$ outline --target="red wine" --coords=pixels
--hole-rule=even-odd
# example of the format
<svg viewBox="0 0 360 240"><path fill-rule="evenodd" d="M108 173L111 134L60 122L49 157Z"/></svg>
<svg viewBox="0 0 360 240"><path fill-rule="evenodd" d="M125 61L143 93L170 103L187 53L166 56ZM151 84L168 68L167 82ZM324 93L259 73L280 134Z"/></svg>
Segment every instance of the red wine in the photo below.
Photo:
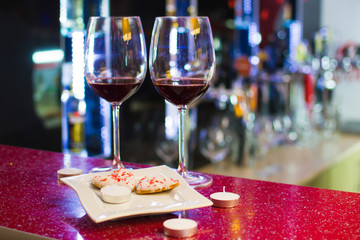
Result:
<svg viewBox="0 0 360 240"><path fill-rule="evenodd" d="M177 79L161 79L154 81L154 84L159 93L166 99L172 103L177 106L184 105L188 105L194 102L198 99L205 93L208 88L210 84L204 79L198 78L179 78Z"/></svg>
<svg viewBox="0 0 360 240"><path fill-rule="evenodd" d="M123 102L136 92L141 85L141 81L138 81L134 78L120 78L115 77L111 78L100 78L92 80L88 80L89 84L95 93L106 100L111 103L119 103Z"/></svg>

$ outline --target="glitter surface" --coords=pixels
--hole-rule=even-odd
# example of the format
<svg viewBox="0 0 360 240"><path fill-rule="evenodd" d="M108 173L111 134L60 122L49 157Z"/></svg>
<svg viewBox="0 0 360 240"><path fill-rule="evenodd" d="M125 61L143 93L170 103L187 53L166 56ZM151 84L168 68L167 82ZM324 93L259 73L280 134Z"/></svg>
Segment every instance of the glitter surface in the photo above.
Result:
<svg viewBox="0 0 360 240"><path fill-rule="evenodd" d="M74 167L83 169L86 174L93 167L109 165L109 161L93 158L85 158L57 153L0 145L0 226L57 239L170 239L163 234L163 222L168 219L174 218L181 213L145 216L112 221L96 224L89 218L81 205L76 193L69 187L58 182L57 177L57 170L66 167ZM209 188L197 190L206 197L210 199L210 194L222 191L225 185L227 191L239 194L240 198L238 207L227 209L208 207L181 212L182 216L194 220L198 223L198 233L190 239L351 239L360 238L360 194L275 183L216 175L212 175L214 182Z"/></svg>

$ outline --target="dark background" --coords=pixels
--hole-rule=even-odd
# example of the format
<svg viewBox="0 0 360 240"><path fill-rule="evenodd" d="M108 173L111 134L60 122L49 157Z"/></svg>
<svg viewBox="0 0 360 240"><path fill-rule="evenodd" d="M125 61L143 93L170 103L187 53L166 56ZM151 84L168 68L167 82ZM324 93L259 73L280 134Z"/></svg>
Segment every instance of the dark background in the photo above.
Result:
<svg viewBox="0 0 360 240"><path fill-rule="evenodd" d="M59 0L0 0L0 24L1 28L0 37L1 80L0 95L1 99L0 104L0 144L6 144L55 151L61 151L61 128L47 130L34 111L32 74L33 70L32 55L34 51L50 48L60 48ZM165 15L165 1L131 0L111 0L110 15L137 15L141 17L148 45L155 16ZM199 1L199 15L210 15L218 21L228 18L224 15L232 14L225 1L206 1ZM133 98L138 101L159 101L160 97L153 87L148 76L139 91ZM129 103L124 103L123 109L129 108ZM224 27L219 24L215 24L219 29Z"/></svg>
<svg viewBox="0 0 360 240"><path fill-rule="evenodd" d="M60 48L59 0L0 0L0 71L1 77L0 98L0 144L5 144L61 152L61 128L47 129L34 111L32 78L33 64L31 58L34 51L49 48ZM127 125L132 127L134 119L143 118L145 122L149 119L154 122L163 122L163 101L152 85L148 75L140 89L129 101L123 103L122 112L130 111L132 103L138 102L145 109L140 113L135 113L131 116L123 116L122 122L123 128L128 129ZM165 0L150 1L146 0L111 0L110 15L137 15L141 17L147 43L149 46L152 27L156 16L165 16ZM225 20L233 18L234 14L230 6L233 1L219 0L198 0L198 15L209 16L214 34L222 39L225 53L230 55L230 50L233 39L233 32L225 26ZM304 31L304 37L311 37L312 32L318 29L319 23L319 17L318 13L320 4L318 0L309 0L304 2L305 6L304 15L305 22ZM127 136L126 132L121 135L126 138L137 137L137 142L131 147L134 151L139 150L138 144L146 142L154 142L153 134L159 131L156 126L149 126L148 135ZM230 77L230 63L227 62L226 77ZM271 7L282 1L272 0L273 4L266 4Z"/></svg>

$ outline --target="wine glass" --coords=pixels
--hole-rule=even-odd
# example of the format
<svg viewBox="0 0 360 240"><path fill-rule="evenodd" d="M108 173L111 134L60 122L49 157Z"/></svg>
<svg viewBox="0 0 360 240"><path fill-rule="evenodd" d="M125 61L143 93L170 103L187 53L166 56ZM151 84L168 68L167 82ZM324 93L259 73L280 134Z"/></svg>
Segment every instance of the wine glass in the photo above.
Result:
<svg viewBox="0 0 360 240"><path fill-rule="evenodd" d="M112 108L113 138L113 144L114 158L110 168L96 168L91 171L102 171L119 169L124 167L120 155L120 141L119 114L121 104L136 92L140 87L144 79L147 67L147 61L145 40L140 17L134 16L129 17L90 17L87 29L87 33L85 43L85 76L88 83L95 93L110 103Z"/></svg>
<svg viewBox="0 0 360 240"><path fill-rule="evenodd" d="M157 17L155 21L153 29L150 49L149 66L150 74L154 85L158 92L167 100L178 108L179 114L179 160L178 173L193 187L203 187L212 183L212 178L205 174L193 172L189 172L186 168L185 161L186 148L188 144L187 137L184 133L185 123L184 121L187 108L193 104L206 92L210 85L215 71L215 55L213 46L212 31L208 17Z"/></svg>
<svg viewBox="0 0 360 240"><path fill-rule="evenodd" d="M231 125L229 125L229 120L230 120L228 116L215 116L212 123L210 127L205 128L200 131L200 142L199 146L201 154L211 161L212 164L216 166L213 167L219 167L220 165L219 163L223 161L232 154L233 144L234 143L238 142L234 133L234 129L231 129Z"/></svg>

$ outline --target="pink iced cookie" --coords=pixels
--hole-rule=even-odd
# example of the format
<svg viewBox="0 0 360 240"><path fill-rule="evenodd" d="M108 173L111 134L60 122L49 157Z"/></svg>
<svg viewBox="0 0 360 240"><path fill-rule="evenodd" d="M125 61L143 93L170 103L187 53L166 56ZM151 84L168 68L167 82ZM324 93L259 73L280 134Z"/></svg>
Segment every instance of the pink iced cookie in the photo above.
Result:
<svg viewBox="0 0 360 240"><path fill-rule="evenodd" d="M92 179L92 184L97 187L101 188L108 185L116 185L125 186L129 187L133 192L135 190L136 182L136 180L132 171L122 168L118 170L115 170L112 172L104 175L104 174L95 175Z"/></svg>
<svg viewBox="0 0 360 240"><path fill-rule="evenodd" d="M139 194L147 194L160 192L167 191L174 188L180 184L179 180L171 178L167 179L163 177L157 176L144 176L137 184L136 189L136 193Z"/></svg>

